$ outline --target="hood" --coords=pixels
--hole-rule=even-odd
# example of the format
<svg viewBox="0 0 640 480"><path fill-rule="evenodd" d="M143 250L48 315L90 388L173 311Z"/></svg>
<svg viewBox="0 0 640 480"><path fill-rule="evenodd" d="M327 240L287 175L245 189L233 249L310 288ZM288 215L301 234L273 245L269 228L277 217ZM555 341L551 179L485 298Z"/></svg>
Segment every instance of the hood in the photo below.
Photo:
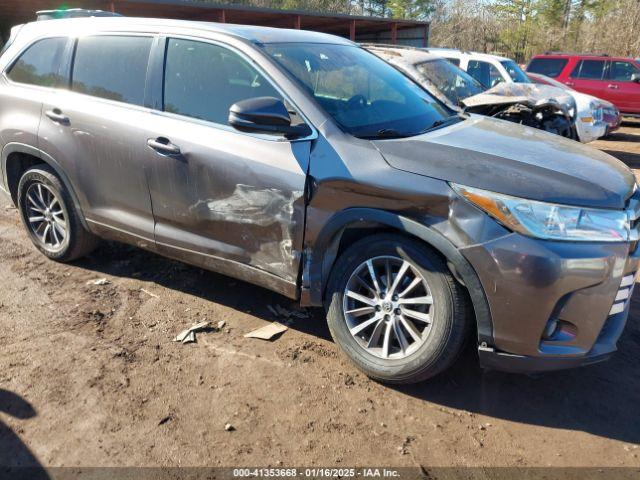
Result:
<svg viewBox="0 0 640 480"><path fill-rule="evenodd" d="M574 107L574 102L570 93L560 88L546 85L536 84L514 83L502 83L482 93L467 98L462 101L467 108L472 108L490 105L497 105L519 103L523 103L533 107L539 105L547 103L556 103L567 111Z"/></svg>
<svg viewBox="0 0 640 480"><path fill-rule="evenodd" d="M625 165L613 157L605 153L550 133L504 121L472 114L468 119L457 124L414 137L372 141L376 147L391 166L404 171L523 198L570 205L600 208L623 209L627 200L633 192L635 177Z"/></svg>

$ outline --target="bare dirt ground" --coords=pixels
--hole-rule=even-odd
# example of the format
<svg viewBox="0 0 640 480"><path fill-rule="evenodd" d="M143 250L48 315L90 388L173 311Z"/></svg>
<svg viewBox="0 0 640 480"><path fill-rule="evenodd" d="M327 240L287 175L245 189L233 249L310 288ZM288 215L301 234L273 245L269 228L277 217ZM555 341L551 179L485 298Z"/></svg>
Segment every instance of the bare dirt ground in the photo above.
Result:
<svg viewBox="0 0 640 480"><path fill-rule="evenodd" d="M0 211L0 465L87 466L365 466L640 466L640 289L632 301L632 313L616 356L609 362L577 370L532 377L480 371L470 347L451 371L416 387L390 388L369 380L347 363L331 340L320 311L311 319L296 319L285 334L273 343L243 337L244 333L276 319L266 305L291 306L287 299L260 288L184 265L126 246L106 243L89 258L68 266L47 261L32 247L19 222L18 213L3 198ZM640 124L627 124L617 134L594 145L640 168ZM202 319L227 322L224 331L198 334L198 343L185 345L170 341L179 331ZM106 277L110 285L87 285L87 281ZM228 422L236 429L225 431Z"/></svg>

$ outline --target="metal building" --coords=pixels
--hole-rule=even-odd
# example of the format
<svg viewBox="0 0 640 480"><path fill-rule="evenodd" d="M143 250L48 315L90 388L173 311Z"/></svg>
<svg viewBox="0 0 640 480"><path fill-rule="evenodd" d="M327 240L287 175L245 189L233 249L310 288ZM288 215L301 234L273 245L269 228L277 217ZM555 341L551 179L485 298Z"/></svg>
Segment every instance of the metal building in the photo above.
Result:
<svg viewBox="0 0 640 480"><path fill-rule="evenodd" d="M429 23L423 21L394 19L329 13L324 14L293 10L281 10L229 4L219 4L198 0L6 0L0 0L0 32L5 40L11 26L35 20L35 11L62 8L100 9L119 13L126 16L149 17L183 19L313 30L338 35L358 41L375 42L410 45L421 47L428 46L429 34Z"/></svg>

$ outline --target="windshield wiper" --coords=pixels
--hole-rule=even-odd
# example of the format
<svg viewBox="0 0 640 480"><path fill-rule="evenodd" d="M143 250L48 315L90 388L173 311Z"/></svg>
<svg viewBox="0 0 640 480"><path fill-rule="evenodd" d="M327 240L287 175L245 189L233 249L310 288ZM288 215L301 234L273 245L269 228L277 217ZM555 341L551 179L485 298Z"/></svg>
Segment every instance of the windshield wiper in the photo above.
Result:
<svg viewBox="0 0 640 480"><path fill-rule="evenodd" d="M404 138L413 134L408 134L402 133L394 129L388 128L384 128L377 131L375 135L366 135L358 136L358 138L371 140L376 139L381 139Z"/></svg>
<svg viewBox="0 0 640 480"><path fill-rule="evenodd" d="M465 119L460 113L452 116L436 121L427 128L417 132L413 132L403 133L397 130L390 128L383 128L379 130L373 135L359 135L358 138L370 140L381 139L391 139L412 137L423 134L436 129L441 128Z"/></svg>
<svg viewBox="0 0 640 480"><path fill-rule="evenodd" d="M414 135L419 135L456 123L465 119L466 118L459 114L455 114L450 117L443 119L435 121L432 125L421 131Z"/></svg>

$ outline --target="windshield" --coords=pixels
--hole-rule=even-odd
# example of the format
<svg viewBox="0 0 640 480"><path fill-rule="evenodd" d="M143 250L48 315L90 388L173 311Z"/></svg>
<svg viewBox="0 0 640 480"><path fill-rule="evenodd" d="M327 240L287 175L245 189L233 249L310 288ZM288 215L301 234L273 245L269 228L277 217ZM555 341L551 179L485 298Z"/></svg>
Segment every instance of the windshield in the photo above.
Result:
<svg viewBox="0 0 640 480"><path fill-rule="evenodd" d="M307 90L344 131L360 138L388 138L414 135L441 124L453 116L453 112L439 102L393 67L374 55L356 46L328 44L287 43L283 44L266 44L264 49Z"/></svg>
<svg viewBox="0 0 640 480"><path fill-rule="evenodd" d="M481 93L485 90L481 84L468 74L445 59L435 59L416 64L415 67L423 78L446 96L449 101L456 105L460 105L462 100L468 97Z"/></svg>
<svg viewBox="0 0 640 480"><path fill-rule="evenodd" d="M514 61L510 60L501 61L501 63L504 67L513 81L517 83L532 83L524 72Z"/></svg>

